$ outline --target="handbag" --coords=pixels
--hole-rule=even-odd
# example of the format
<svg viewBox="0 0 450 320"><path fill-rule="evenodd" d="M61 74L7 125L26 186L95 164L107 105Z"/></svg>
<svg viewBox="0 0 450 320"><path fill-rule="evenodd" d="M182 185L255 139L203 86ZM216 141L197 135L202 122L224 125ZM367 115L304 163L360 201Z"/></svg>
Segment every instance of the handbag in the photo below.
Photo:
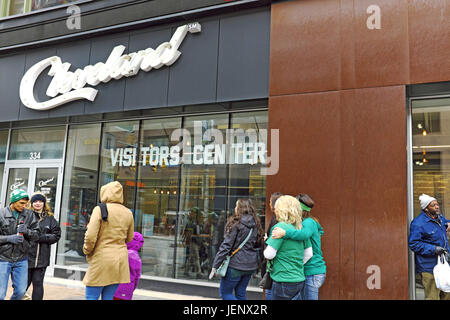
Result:
<svg viewBox="0 0 450 320"><path fill-rule="evenodd" d="M261 280L258 285L261 288L271 290L273 281L270 275L270 271L271 273L273 269L272 266L272 260L268 260L267 263L267 265L266 272Z"/></svg>
<svg viewBox="0 0 450 320"><path fill-rule="evenodd" d="M224 277L225 277L228 267L231 257L239 251L245 244L249 239L252 233L252 229L253 230L252 228L244 241L243 241L237 249L232 252L232 254L227 256L224 260L219 267L216 272L219 276Z"/></svg>
<svg viewBox="0 0 450 320"><path fill-rule="evenodd" d="M441 254L443 255L438 256L437 260L437 264L434 268L433 270L433 274L435 279L436 287L442 291L446 292L450 292L450 267L448 263L445 258L445 255Z"/></svg>
<svg viewBox="0 0 450 320"><path fill-rule="evenodd" d="M266 272L261 280L258 285L259 287L263 289L268 289L269 291L272 287L273 280L272 279L269 272Z"/></svg>

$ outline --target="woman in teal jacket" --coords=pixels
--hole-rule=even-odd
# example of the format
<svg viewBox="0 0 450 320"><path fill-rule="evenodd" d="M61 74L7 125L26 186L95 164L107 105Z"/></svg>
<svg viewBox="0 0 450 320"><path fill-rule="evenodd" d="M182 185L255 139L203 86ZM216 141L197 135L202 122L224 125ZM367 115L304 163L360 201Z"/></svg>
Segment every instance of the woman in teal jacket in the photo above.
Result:
<svg viewBox="0 0 450 320"><path fill-rule="evenodd" d="M299 201L303 212L303 228L299 230L284 230L280 228L274 228L272 234L272 238L276 239L285 237L286 239L299 240L305 240L310 239L312 245L313 255L311 259L304 265L304 270L306 279L303 293L302 295L304 300L318 300L319 293L319 289L324 283L326 275L326 266L321 249L321 237L324 233L323 229L317 219L311 216L310 212L314 204L313 200L306 194L301 194L296 197Z"/></svg>

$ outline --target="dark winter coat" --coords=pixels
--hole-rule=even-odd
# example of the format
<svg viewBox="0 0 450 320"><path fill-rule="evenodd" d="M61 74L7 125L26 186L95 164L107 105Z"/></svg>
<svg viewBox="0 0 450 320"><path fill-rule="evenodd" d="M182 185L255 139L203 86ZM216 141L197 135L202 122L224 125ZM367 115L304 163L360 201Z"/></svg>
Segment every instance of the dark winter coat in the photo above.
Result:
<svg viewBox="0 0 450 320"><path fill-rule="evenodd" d="M60 239L61 235L61 230L59 225L57 221L53 216L47 215L40 217L38 213L34 213L39 222L39 226L40 234L38 241L32 242L28 257L28 268L40 268L47 267L50 262L50 252L51 254L50 246L55 243Z"/></svg>
<svg viewBox="0 0 450 320"><path fill-rule="evenodd" d="M218 268L225 259L227 255L230 255L245 239L252 228L252 234L242 249L237 252L230 260L229 267L235 269L243 271L253 271L258 269L259 265L259 248L261 247L261 243L258 239L258 232L256 223L252 215L244 214L238 224L234 226L229 233L225 231L225 237L217 253L213 263L213 268Z"/></svg>
<svg viewBox="0 0 450 320"><path fill-rule="evenodd" d="M31 243L39 238L39 230L38 221L32 211L25 209L19 215L17 220L13 215L9 206L0 209L0 260L11 262L16 262L27 258ZM13 244L6 241L7 236L17 234L17 230L18 224L23 221L29 230L29 234L24 236L23 243Z"/></svg>

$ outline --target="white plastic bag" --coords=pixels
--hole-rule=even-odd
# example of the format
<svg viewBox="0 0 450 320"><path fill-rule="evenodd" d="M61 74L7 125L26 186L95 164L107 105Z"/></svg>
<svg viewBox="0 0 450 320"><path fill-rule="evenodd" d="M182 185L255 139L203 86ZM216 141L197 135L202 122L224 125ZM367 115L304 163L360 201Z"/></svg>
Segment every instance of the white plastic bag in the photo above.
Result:
<svg viewBox="0 0 450 320"><path fill-rule="evenodd" d="M450 267L443 254L440 256L438 256L437 261L437 265L434 267L433 272L436 284L436 287L442 291L446 292L450 292Z"/></svg>

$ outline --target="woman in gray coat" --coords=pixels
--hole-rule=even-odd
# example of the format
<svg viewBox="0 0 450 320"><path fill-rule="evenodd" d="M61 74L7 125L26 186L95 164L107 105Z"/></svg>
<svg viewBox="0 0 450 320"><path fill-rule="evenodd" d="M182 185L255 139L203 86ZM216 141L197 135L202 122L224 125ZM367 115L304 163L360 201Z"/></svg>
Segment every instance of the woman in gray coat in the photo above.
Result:
<svg viewBox="0 0 450 320"><path fill-rule="evenodd" d="M229 219L225 228L225 237L215 257L211 274L215 274L217 269L228 255L235 251L251 232L251 236L245 244L230 260L226 275L221 278L220 287L220 296L225 300L246 300L246 289L253 273L258 269L259 263L259 258L258 251L262 244L263 230L259 219L250 199L239 199L236 203L234 214Z"/></svg>

